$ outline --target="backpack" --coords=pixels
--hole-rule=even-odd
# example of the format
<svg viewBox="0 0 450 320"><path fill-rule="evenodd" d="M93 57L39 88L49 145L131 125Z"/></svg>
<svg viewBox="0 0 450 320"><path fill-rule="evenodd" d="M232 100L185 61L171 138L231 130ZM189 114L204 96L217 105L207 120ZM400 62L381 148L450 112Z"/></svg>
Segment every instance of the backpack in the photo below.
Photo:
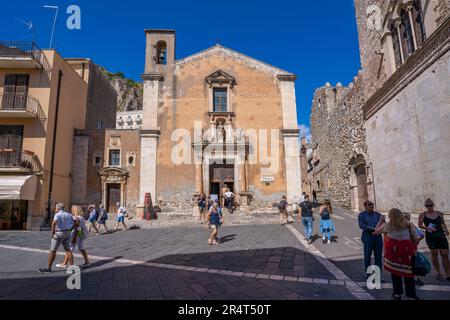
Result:
<svg viewBox="0 0 450 320"><path fill-rule="evenodd" d="M280 201L280 202L278 206L278 208L281 212L282 211L286 210L287 204L288 203L284 200Z"/></svg>
<svg viewBox="0 0 450 320"><path fill-rule="evenodd" d="M419 252L417 252L415 256L413 258L413 271L414 275L421 276L425 276L431 272L431 265L429 261L426 256Z"/></svg>

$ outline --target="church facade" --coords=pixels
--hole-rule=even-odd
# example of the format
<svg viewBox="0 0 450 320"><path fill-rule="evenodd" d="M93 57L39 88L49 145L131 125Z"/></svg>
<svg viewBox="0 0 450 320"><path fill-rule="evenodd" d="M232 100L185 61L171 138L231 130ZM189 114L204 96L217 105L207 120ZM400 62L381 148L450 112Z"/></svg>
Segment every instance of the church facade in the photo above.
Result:
<svg viewBox="0 0 450 320"><path fill-rule="evenodd" d="M146 48L145 69L142 76L144 92L143 97L142 123L140 129L108 130L98 138L92 138L99 133L78 132L76 137L86 154L75 162L89 164L80 172L87 172L85 180L89 180L84 191L73 198L80 203L101 202L112 208L116 200L140 212L149 193L154 203L168 210L185 210L196 205L192 200L201 193L220 198L222 188L227 185L235 194L238 208L264 207L280 199L284 194L291 200L301 194L301 177L295 87L296 75L230 49L217 45L179 60L175 60L175 30L146 30Z"/></svg>

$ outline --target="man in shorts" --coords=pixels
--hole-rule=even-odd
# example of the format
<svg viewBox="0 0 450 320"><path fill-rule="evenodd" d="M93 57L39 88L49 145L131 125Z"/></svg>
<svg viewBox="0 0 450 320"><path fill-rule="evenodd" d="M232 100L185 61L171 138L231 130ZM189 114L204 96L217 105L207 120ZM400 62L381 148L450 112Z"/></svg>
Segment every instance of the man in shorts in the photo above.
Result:
<svg viewBox="0 0 450 320"><path fill-rule="evenodd" d="M69 265L73 265L73 255L71 249L71 245L75 243L75 238L72 239L72 230L78 227L78 220L73 217L71 213L65 211L65 205L59 202L56 206L55 214L51 229L52 231L52 237L51 246L48 258L48 267L39 269L38 272L42 274L47 274L52 272L52 266L56 256L56 252L57 252L61 244L62 244L67 256L69 259Z"/></svg>

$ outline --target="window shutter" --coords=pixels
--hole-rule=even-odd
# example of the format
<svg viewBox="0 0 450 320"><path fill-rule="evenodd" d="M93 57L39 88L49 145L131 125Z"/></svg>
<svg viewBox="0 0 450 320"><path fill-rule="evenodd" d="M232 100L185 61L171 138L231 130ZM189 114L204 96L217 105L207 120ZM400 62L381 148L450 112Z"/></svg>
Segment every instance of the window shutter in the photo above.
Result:
<svg viewBox="0 0 450 320"><path fill-rule="evenodd" d="M11 126L10 130L9 141L9 148L14 149L20 151L22 150L23 132L23 126Z"/></svg>
<svg viewBox="0 0 450 320"><path fill-rule="evenodd" d="M28 87L29 75L17 75L15 93L15 107L19 107L24 108L26 107L26 102L28 90Z"/></svg>
<svg viewBox="0 0 450 320"><path fill-rule="evenodd" d="M8 126L0 126L0 147L1 149L6 148L8 148L9 136L10 131L10 127Z"/></svg>
<svg viewBox="0 0 450 320"><path fill-rule="evenodd" d="M14 102L15 89L16 81L16 75L14 74L6 74L5 77L5 81L3 93L2 104L2 108L9 109L13 108Z"/></svg>

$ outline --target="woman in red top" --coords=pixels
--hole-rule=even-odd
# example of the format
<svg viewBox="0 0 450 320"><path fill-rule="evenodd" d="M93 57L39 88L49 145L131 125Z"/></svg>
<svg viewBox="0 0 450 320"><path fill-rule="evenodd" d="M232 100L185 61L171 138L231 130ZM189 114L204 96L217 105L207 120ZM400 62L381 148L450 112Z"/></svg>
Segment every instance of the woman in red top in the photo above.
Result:
<svg viewBox="0 0 450 320"><path fill-rule="evenodd" d="M413 269L413 258L417 251L417 245L420 240L416 232L414 225L406 220L402 211L398 209L391 209L388 214L390 222L386 223L383 219L383 223L375 230L374 235L384 234L384 266L385 270L391 273L393 286L393 300L400 300L404 292L403 287L403 281L405 286L406 296L415 300L421 300L416 293Z"/></svg>

